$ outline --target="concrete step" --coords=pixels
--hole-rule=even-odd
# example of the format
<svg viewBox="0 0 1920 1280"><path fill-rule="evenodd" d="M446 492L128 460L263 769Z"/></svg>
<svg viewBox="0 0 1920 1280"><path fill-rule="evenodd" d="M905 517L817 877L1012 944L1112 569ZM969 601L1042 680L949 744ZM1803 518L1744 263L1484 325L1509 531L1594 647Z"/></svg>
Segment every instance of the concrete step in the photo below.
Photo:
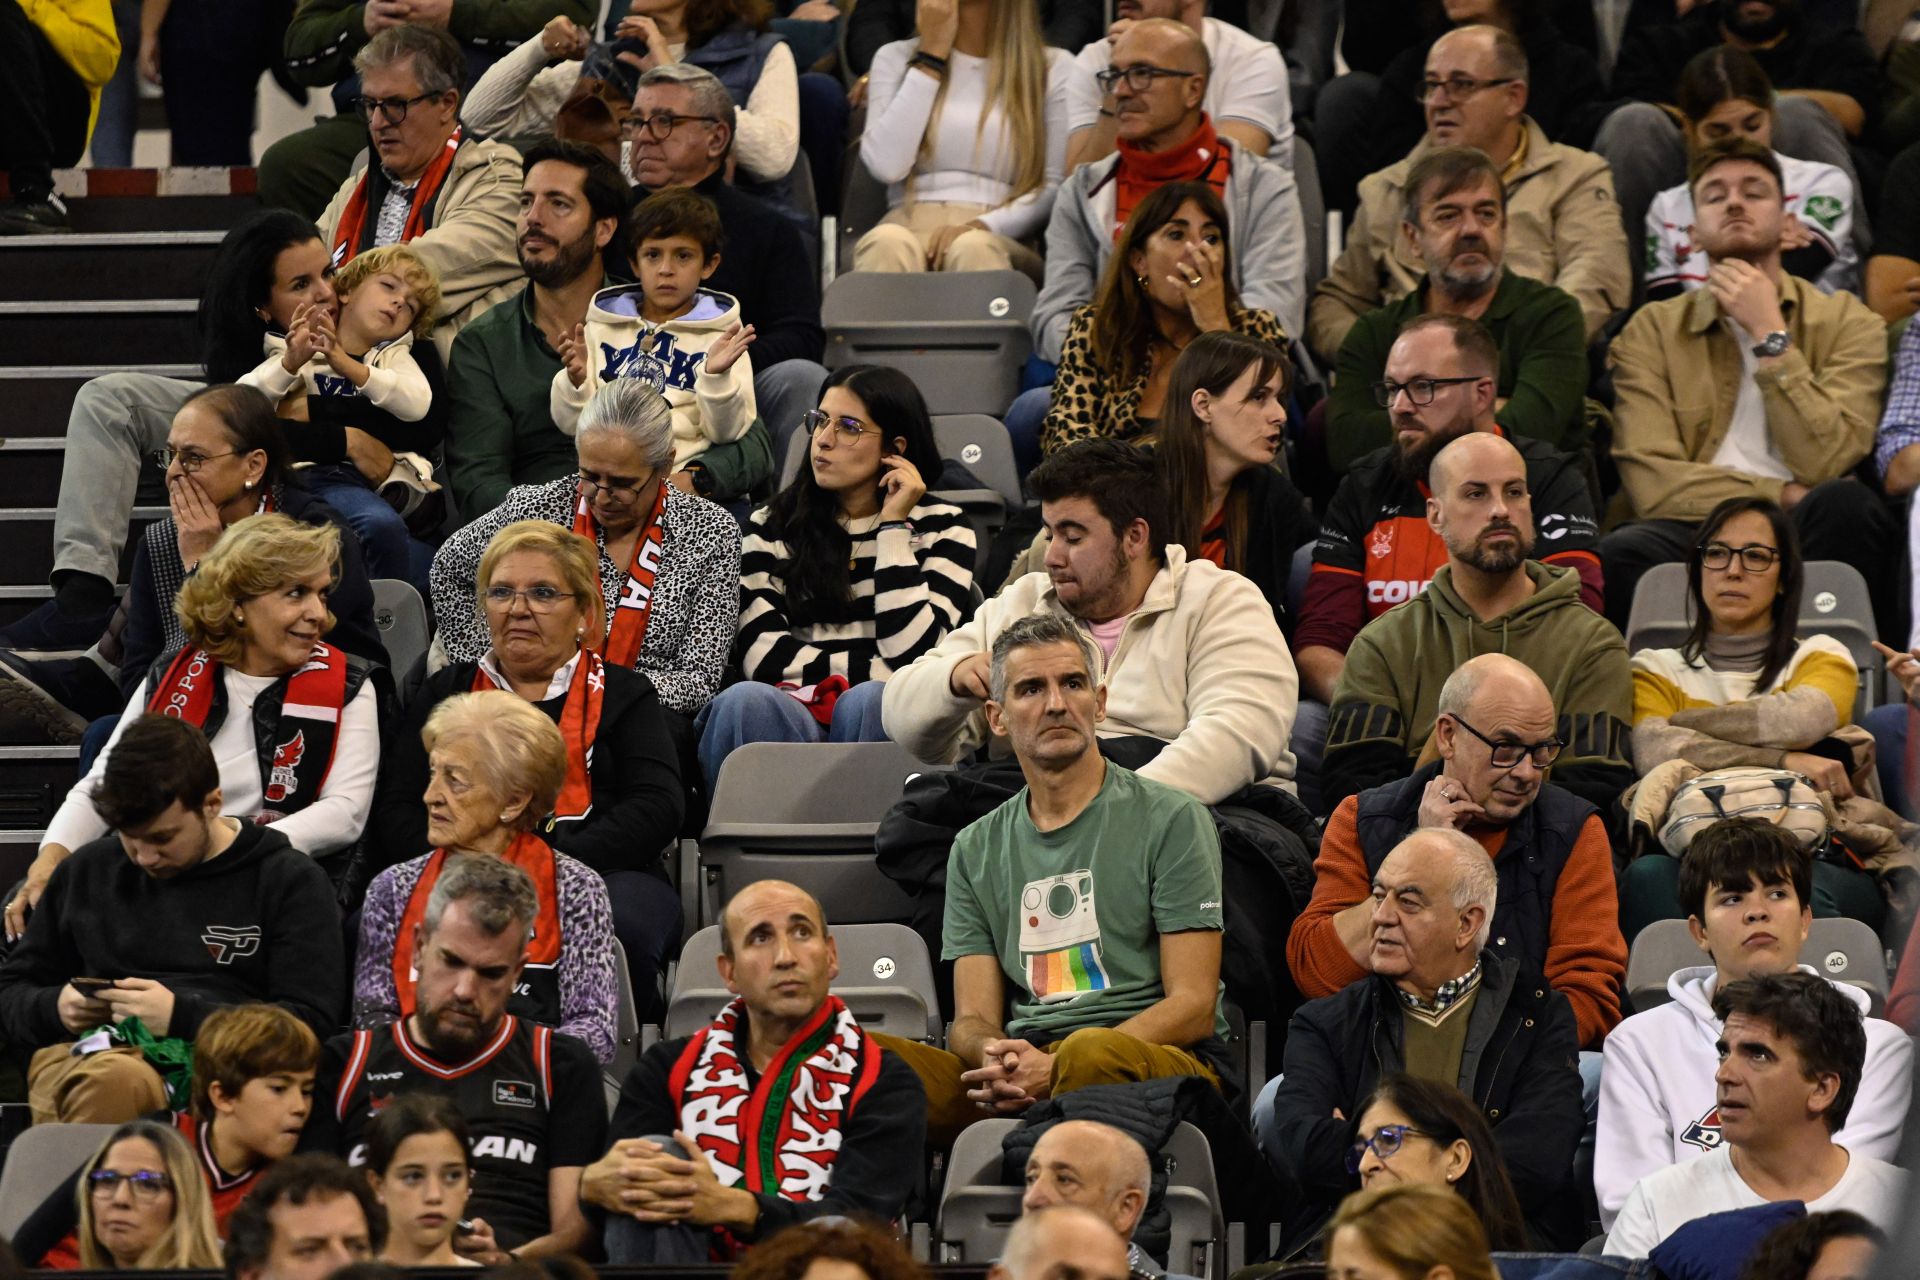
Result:
<svg viewBox="0 0 1920 1280"><path fill-rule="evenodd" d="M48 507L0 508L0 546L7 547L7 554L0 556L0 585L37 586L46 583L53 566L53 523L56 509ZM120 563L119 580L124 583L129 578L135 549L147 525L168 515L165 507L136 507Z"/></svg>
<svg viewBox="0 0 1920 1280"><path fill-rule="evenodd" d="M10 237L0 237L0 301L62 300L79 297L92 298L149 299L199 296L224 233L217 231L151 231Z"/></svg>
<svg viewBox="0 0 1920 1280"><path fill-rule="evenodd" d="M10 365L75 365L113 357L126 365L190 363L198 358L200 345L194 321L197 302L179 299L38 302L0 301L0 351Z"/></svg>
<svg viewBox="0 0 1920 1280"><path fill-rule="evenodd" d="M0 405L6 408L3 431L8 439L27 437L59 437L65 434L72 402L83 383L106 374L123 371L190 380L199 378L200 369L197 363L166 363L158 364L130 364L0 365Z"/></svg>
<svg viewBox="0 0 1920 1280"><path fill-rule="evenodd" d="M0 745L0 893L26 870L23 861L17 871L10 872L5 864L15 847L7 837L18 837L23 845L30 832L32 844L26 847L26 859L30 861L39 836L78 777L78 746L32 746Z"/></svg>

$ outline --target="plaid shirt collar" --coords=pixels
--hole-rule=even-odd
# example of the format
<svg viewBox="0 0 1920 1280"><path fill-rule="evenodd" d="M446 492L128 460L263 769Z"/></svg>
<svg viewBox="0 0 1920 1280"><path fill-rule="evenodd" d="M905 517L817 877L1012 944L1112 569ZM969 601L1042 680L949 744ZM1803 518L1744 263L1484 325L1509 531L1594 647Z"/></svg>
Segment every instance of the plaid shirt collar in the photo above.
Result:
<svg viewBox="0 0 1920 1280"><path fill-rule="evenodd" d="M1475 965L1465 974L1441 984L1430 1001L1424 1001L1418 996L1396 987L1396 992L1405 1007L1416 1012L1434 1015L1441 1014L1478 987L1482 973L1482 966L1477 958Z"/></svg>

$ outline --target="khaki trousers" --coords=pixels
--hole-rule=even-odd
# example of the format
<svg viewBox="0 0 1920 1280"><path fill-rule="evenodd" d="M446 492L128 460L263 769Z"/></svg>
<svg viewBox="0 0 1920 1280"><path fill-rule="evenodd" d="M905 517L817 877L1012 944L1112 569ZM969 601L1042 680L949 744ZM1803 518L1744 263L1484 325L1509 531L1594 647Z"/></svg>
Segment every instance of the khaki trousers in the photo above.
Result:
<svg viewBox="0 0 1920 1280"><path fill-rule="evenodd" d="M942 226L965 223L987 211L985 206L953 202L909 202L891 210L881 223L861 237L854 249L853 270L908 273L928 271L926 256L928 242ZM1045 271L1039 255L1022 243L993 232L971 229L952 241L940 269L953 272L1016 269L1040 282Z"/></svg>
<svg viewBox="0 0 1920 1280"><path fill-rule="evenodd" d="M28 1071L29 1104L33 1123L124 1123L168 1106L163 1079L135 1047L120 1046L81 1056L72 1055L70 1042L39 1049L30 1060Z"/></svg>

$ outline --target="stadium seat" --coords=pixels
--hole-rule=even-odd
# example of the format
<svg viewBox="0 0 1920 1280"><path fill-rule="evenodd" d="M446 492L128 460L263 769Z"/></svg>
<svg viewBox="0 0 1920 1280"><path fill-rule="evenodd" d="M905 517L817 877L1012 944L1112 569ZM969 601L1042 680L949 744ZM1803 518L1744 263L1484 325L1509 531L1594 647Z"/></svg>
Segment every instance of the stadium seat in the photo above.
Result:
<svg viewBox="0 0 1920 1280"><path fill-rule="evenodd" d="M417 662L426 655L431 639L426 606L417 590L406 581L391 579L373 579L372 584L375 600L375 623L390 660L390 668L396 681L404 682Z"/></svg>
<svg viewBox="0 0 1920 1280"><path fill-rule="evenodd" d="M1215 1265L1216 1257L1225 1253L1226 1225L1209 1141L1203 1132L1191 1123L1182 1122L1174 1131L1159 1156L1167 1171L1165 1202L1171 1218L1171 1233L1168 1258L1171 1270L1203 1277L1224 1274L1224 1269Z"/></svg>
<svg viewBox="0 0 1920 1280"><path fill-rule="evenodd" d="M640 1044L640 1022L635 992L624 947L617 937L612 939L616 982L615 1034L616 1042L614 1057L603 1071L608 1090L610 1113L621 1086L638 1056Z"/></svg>
<svg viewBox="0 0 1920 1280"><path fill-rule="evenodd" d="M704 894L700 924L716 922L721 905L750 883L767 877L791 881L813 893L834 924L904 921L910 917L911 899L875 867L873 844L876 829L910 777L942 766L923 765L895 743L750 743L726 758L713 791L709 821L699 841Z"/></svg>
<svg viewBox="0 0 1920 1280"><path fill-rule="evenodd" d="M1842 561L1806 561L1797 632L1801 637L1826 633L1849 649L1858 668L1860 691L1856 700L1855 718L1880 703L1884 681L1882 661L1871 643L1879 635L1866 583L1856 570ZM1690 625L1691 608L1684 563L1668 563L1651 568L1637 584L1625 638L1629 654L1648 648L1677 648L1685 641Z"/></svg>
<svg viewBox="0 0 1920 1280"><path fill-rule="evenodd" d="M1829 978L1859 988L1869 996L1872 1016L1883 1016L1889 985L1884 951L1875 932L1861 921L1845 918L1815 918L1801 952L1801 961ZM1685 920L1662 920L1647 925L1634 940L1629 957L1625 989L1636 1013L1670 1002L1667 981L1678 969L1712 963L1694 943Z"/></svg>
<svg viewBox="0 0 1920 1280"><path fill-rule="evenodd" d="M914 379L933 414L1000 413L1019 393L1021 371L1032 349L1028 323L1038 293L1031 279L1017 271L913 273L853 272L836 278L823 298L822 317L827 339L825 363L831 370L860 362L893 365Z"/></svg>
<svg viewBox="0 0 1920 1280"><path fill-rule="evenodd" d="M1292 143L1293 167L1302 214L1306 256L1306 288L1309 293L1326 276L1328 268L1327 213L1312 145L1303 135L1296 133Z"/></svg>
<svg viewBox="0 0 1920 1280"><path fill-rule="evenodd" d="M859 157L859 143L857 138L849 145L845 158L839 218L839 238L836 248L837 273L851 271L854 249L860 237L883 219L888 210L888 194L886 185L873 176Z"/></svg>
<svg viewBox="0 0 1920 1280"><path fill-rule="evenodd" d="M830 989L844 1001L865 1029L921 1041L937 1041L942 1030L932 965L924 941L912 929L900 924L840 924L829 919L829 930L838 947L840 975ZM709 1022L732 997L718 977L715 961L720 952L720 927L716 924L697 931L682 949L662 1037L669 1039L690 1035Z"/></svg>
<svg viewBox="0 0 1920 1280"><path fill-rule="evenodd" d="M0 1170L0 1239L12 1239L34 1210L70 1176L79 1170L116 1126L108 1124L65 1124L49 1123L28 1128L15 1139L7 1153L4 1170Z"/></svg>

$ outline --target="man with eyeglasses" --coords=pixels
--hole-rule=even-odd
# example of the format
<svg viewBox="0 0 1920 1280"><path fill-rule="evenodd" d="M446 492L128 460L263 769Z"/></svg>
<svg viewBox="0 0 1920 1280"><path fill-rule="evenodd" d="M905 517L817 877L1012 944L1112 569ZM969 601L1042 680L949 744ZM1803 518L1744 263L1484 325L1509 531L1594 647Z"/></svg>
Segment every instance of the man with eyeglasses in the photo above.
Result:
<svg viewBox="0 0 1920 1280"><path fill-rule="evenodd" d="M1436 264L1422 240L1414 170L1424 156L1441 147L1472 147L1486 154L1507 207L1502 229L1505 268L1523 279L1557 287L1579 304L1582 346L1614 312L1630 304L1632 283L1627 244L1607 162L1594 154L1551 141L1526 113L1529 70L1525 52L1513 35L1491 26L1472 25L1450 31L1432 44L1419 92L1426 118L1426 136L1406 158L1365 178L1359 186L1359 206L1345 248L1311 298L1306 333L1311 350L1332 364L1361 317L1425 290Z"/></svg>
<svg viewBox="0 0 1920 1280"><path fill-rule="evenodd" d="M1711 263L1704 288L1643 307L1613 342L1610 353L1616 398L1613 453L1632 521L1614 528L1598 545L1606 577L1608 617L1625 627L1640 580L1651 567L1684 559L1706 514L1725 498L1758 496L1777 501L1792 518L1805 560L1840 560L1854 567L1868 583L1883 640L1906 646L1906 610L1894 582L1896 519L1885 501L1851 474L1873 448L1888 384L1885 322L1850 293L1827 294L1782 270L1783 186L1774 152L1742 138L1702 150L1692 165L1696 241Z"/></svg>
<svg viewBox="0 0 1920 1280"><path fill-rule="evenodd" d="M1298 1200L1287 1222L1295 1238L1312 1230L1353 1186L1359 1162L1352 1145L1353 1122L1382 1076L1397 1072L1454 1085L1482 1108L1498 1147L1474 1156L1503 1162L1528 1222L1570 1249L1585 1233L1565 1210L1572 1193L1572 1160L1583 1125L1575 1011L1564 990L1543 979L1537 962L1511 943L1518 920L1537 911L1539 896L1529 850L1514 849L1490 862L1484 841L1437 820L1380 837L1356 871L1360 902L1347 911L1354 977L1336 992L1301 1005L1289 1025L1281 1075L1263 1091L1254 1108L1253 1127L1264 1153ZM1513 673L1462 668L1465 702L1481 702L1473 686L1514 679ZM1471 783L1455 778L1445 784L1457 791ZM1436 787L1435 805L1450 804ZM1603 844L1602 869L1612 882ZM1489 726L1502 719L1488 707Z"/></svg>

